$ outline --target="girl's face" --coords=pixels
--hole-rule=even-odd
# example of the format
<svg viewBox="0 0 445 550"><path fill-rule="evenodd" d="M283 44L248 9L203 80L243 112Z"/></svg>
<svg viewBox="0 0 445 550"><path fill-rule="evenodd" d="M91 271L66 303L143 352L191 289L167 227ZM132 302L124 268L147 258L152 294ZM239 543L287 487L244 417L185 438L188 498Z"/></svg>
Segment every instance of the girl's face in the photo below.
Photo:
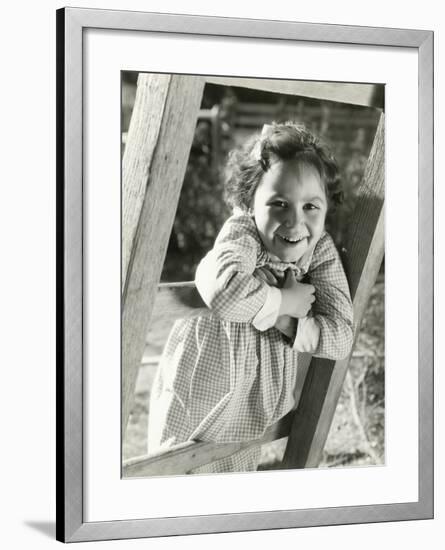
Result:
<svg viewBox="0 0 445 550"><path fill-rule="evenodd" d="M323 184L315 168L291 160L274 163L264 175L255 192L252 203L253 216L262 241L272 259L288 262L295 262L301 259L305 253L310 253L315 247L323 232L327 208L327 200Z"/></svg>

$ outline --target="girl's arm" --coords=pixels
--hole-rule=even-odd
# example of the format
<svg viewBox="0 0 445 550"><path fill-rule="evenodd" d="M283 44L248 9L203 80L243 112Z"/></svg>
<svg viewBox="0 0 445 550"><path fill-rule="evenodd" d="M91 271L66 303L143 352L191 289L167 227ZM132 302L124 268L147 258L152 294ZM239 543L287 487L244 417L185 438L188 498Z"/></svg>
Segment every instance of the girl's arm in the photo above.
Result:
<svg viewBox="0 0 445 550"><path fill-rule="evenodd" d="M353 310L347 281L339 255L331 237L325 232L316 247L310 269L308 273L311 283L315 288L315 300L310 315L304 319L299 320L294 344L294 348L300 351L310 351L313 355L337 360L345 358L351 350L353 338Z"/></svg>
<svg viewBox="0 0 445 550"><path fill-rule="evenodd" d="M281 292L276 288L270 286L253 275L261 249L259 238L252 220L247 215L231 216L224 225L215 242L213 249L201 260L196 272L195 281L198 291L208 307L224 320L238 322L252 322L258 329L263 330L273 325L276 320L281 302ZM262 311L268 312L266 316L261 315Z"/></svg>

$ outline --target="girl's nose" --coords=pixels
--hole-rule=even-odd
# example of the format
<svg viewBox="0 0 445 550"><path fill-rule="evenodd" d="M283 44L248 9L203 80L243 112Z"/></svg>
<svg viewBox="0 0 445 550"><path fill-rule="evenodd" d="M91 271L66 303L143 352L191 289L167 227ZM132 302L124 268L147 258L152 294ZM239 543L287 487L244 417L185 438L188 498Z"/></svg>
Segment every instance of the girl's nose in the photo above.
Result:
<svg viewBox="0 0 445 550"><path fill-rule="evenodd" d="M298 226L301 222L302 221L300 213L298 213L296 209L289 209L286 213L285 226L288 228L292 228Z"/></svg>

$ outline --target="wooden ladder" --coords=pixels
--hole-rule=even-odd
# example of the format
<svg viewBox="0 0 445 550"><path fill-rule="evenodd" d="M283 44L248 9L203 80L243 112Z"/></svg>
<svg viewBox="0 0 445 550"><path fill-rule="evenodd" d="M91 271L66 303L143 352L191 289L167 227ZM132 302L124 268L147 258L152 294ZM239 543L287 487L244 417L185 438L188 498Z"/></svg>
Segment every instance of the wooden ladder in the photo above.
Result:
<svg viewBox="0 0 445 550"><path fill-rule="evenodd" d="M123 160L122 233L122 436L124 436L133 403L137 376L144 350L149 324L196 315L205 307L192 283L159 284L160 277L192 142L205 82L238 86L369 106L382 107L372 85L321 83L172 75L141 74L138 79L137 92ZM242 443L219 444L204 442L187 442L162 453L137 457L124 461L122 477L138 477L168 474L184 474L197 467L231 455L243 449L288 436L282 468L318 467L349 363L349 357L340 361L311 357L303 353L299 365L295 394L296 408L268 430L261 439ZM365 308L382 262L384 250L384 115L382 111L363 179L359 187L356 206L349 224L342 257L352 296L354 311L354 338L358 333Z"/></svg>

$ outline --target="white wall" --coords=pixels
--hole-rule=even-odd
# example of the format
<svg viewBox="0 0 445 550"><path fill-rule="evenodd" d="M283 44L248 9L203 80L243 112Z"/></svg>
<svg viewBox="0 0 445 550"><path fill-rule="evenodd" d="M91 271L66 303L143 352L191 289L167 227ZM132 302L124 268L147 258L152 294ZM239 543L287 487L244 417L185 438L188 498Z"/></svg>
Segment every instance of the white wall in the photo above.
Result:
<svg viewBox="0 0 445 550"><path fill-rule="evenodd" d="M32 548L36 550L56 547L53 524L55 515L55 450L54 435L55 337L55 260L54 256L55 196L55 9L64 5L60 2L35 3L26 0L15 4L8 2L2 10L1 54L2 58L1 111L2 190L0 219L2 240L1 301L2 339L1 354L2 374L8 377L1 384L2 429L1 540L6 548ZM443 110L437 99L444 91L443 51L442 34L445 24L440 14L440 3L428 0L408 9L400 3L377 0L368 3L344 0L309 2L284 1L269 3L231 1L210 2L202 0L104 1L87 2L76 0L73 6L291 20L312 22L427 29L435 30L436 159L444 144ZM102 548L137 548L184 549L249 545L264 548L275 545L309 548L325 547L373 549L399 543L407 550L425 546L438 548L432 539L445 534L445 506L443 494L436 490L436 519L431 521L333 527L150 540L100 543ZM444 225L440 210L444 203L443 187L436 185L437 270L443 263L444 252L438 248L444 237ZM436 343L436 396L445 391L444 376L440 368L444 356L443 340ZM443 483L444 443L436 436L436 488ZM444 432L444 406L436 399L436 435ZM436 334L443 334L443 318L437 306L436 315ZM444 291L437 274L436 301L438 306ZM436 162L436 182L442 182L443 168Z"/></svg>

